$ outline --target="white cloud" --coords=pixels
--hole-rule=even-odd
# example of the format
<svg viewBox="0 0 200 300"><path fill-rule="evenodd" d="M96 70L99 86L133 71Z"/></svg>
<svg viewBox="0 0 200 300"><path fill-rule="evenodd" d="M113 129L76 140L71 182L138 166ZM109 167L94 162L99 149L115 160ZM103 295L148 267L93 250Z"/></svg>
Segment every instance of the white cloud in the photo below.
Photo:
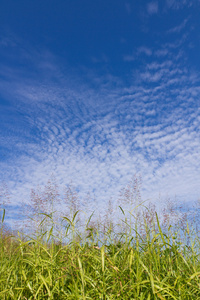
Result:
<svg viewBox="0 0 200 300"><path fill-rule="evenodd" d="M149 15L155 14L158 13L158 2L154 1L147 4L147 11Z"/></svg>
<svg viewBox="0 0 200 300"><path fill-rule="evenodd" d="M152 50L150 48L143 46L139 47L137 50L137 54L146 54L147 56L151 56L152 54Z"/></svg>

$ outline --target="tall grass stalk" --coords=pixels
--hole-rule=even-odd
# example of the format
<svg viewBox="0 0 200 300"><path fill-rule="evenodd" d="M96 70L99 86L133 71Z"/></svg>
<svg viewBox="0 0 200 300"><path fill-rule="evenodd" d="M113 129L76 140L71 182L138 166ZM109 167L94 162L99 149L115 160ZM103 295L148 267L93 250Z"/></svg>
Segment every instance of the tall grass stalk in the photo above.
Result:
<svg viewBox="0 0 200 300"><path fill-rule="evenodd" d="M160 299L177 299L181 300L200 299L200 242L197 222L192 226L192 221L185 212L181 218L177 218L177 210L169 203L168 209L164 209L159 218L154 205L147 205L141 199L139 190L141 181L134 178L126 188L122 190L118 207L114 208L109 200L107 213L99 220L93 210L88 218L82 218L83 212L77 194L72 185L68 187L62 200L55 182L49 182L45 190L32 191L31 196L33 215L32 220L27 221L33 231L16 230L17 234L12 234L5 228L5 205L1 207L0 264L0 299L9 300L74 299L100 299L104 300L123 299L155 300ZM67 205L62 207L62 214L54 209L63 201ZM110 217L115 214L115 223Z"/></svg>
<svg viewBox="0 0 200 300"><path fill-rule="evenodd" d="M108 228L103 235L88 231L84 235L77 230L75 221L78 214L77 211L71 220L64 216L64 220L68 222L66 237L71 237L65 243L54 236L53 226L44 232L40 230L35 237L25 237L19 233L18 237L13 238L1 235L1 244L0 295L0 299L4 300L13 299L138 299L200 299L200 265L199 256L200 242L198 237L190 241L190 247L181 243L169 225L167 234L163 232L157 214L154 226L150 229L147 224L148 220L144 219L145 234L141 235L138 229L133 236L132 231L128 230L125 237L119 230L113 236ZM184 233L186 238L191 238L188 226ZM45 218L51 218L52 223L52 215ZM124 222L126 222L126 216L124 216Z"/></svg>

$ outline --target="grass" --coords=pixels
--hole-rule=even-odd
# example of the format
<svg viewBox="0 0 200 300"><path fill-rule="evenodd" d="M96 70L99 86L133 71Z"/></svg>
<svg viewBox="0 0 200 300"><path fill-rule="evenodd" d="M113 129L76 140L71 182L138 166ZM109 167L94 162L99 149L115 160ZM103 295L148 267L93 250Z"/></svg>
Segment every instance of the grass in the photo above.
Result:
<svg viewBox="0 0 200 300"><path fill-rule="evenodd" d="M197 232L186 222L184 226L180 223L173 227L166 220L166 210L162 223L152 205L139 214L137 206L127 215L121 206L118 208L121 218L118 223L107 222L103 223L92 222L93 215L82 225L80 219L80 212L71 210L71 214L58 220L62 226L58 227L57 220L52 213L37 214L37 230L29 236L22 232L14 236L4 229L5 210L2 210L2 217L0 247L0 299L4 300L13 299L93 299L162 299L200 299L200 262L199 258L200 240Z"/></svg>

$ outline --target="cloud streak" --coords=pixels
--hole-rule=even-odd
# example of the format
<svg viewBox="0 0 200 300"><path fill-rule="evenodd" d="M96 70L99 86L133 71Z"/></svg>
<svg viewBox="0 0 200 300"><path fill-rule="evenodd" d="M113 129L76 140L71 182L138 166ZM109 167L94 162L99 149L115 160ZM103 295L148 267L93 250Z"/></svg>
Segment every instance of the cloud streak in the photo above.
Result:
<svg viewBox="0 0 200 300"><path fill-rule="evenodd" d="M179 25L172 28L168 30L168 33L180 33L185 27L188 22L189 18L185 18L187 19L184 19L182 23Z"/></svg>
<svg viewBox="0 0 200 300"><path fill-rule="evenodd" d="M198 4L198 1L184 0L166 0L167 9L168 8L176 9L177 10L182 8L186 6L187 7L191 7L191 6L196 4L197 2Z"/></svg>

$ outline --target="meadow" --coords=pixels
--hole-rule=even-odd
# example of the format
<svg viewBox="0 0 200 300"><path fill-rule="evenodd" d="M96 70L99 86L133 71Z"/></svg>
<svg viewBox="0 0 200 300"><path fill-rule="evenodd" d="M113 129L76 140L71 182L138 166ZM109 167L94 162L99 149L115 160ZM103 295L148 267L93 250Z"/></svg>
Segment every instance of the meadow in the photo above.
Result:
<svg viewBox="0 0 200 300"><path fill-rule="evenodd" d="M59 196L56 186L51 181L43 191L31 191L32 211L27 219L22 219L23 227L12 232L6 227L6 211L1 202L0 275L0 299L4 300L13 299L102 299L139 299L143 300L160 299L200 299L200 238L198 226L198 217L185 212L178 214L173 205L168 200L168 205L163 209L162 214L158 214L154 206L142 201L140 197L138 180L135 179L122 191L115 208L109 201L103 219L93 213L85 218L75 190L70 186L66 189L65 197L68 213L60 212L59 215L55 209ZM30 231L22 230L29 227Z"/></svg>

